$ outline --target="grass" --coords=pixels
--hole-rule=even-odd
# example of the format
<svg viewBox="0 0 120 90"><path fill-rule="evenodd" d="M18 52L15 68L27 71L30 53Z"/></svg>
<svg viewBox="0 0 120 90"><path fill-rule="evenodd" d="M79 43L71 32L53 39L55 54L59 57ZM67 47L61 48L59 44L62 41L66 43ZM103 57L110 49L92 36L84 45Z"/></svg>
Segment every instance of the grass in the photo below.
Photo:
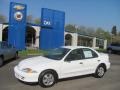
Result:
<svg viewBox="0 0 120 90"><path fill-rule="evenodd" d="M101 52L106 53L106 49L95 49L99 52Z"/></svg>
<svg viewBox="0 0 120 90"><path fill-rule="evenodd" d="M43 55L47 53L47 52L42 50L36 49L38 50L30 49L26 49L28 50L19 51L19 56L23 56L36 55ZM97 49L98 52L101 52L106 53L106 50L104 49Z"/></svg>
<svg viewBox="0 0 120 90"><path fill-rule="evenodd" d="M26 49L28 50L19 51L19 56L23 56L34 55L42 55L46 53L45 51L37 49L38 50Z"/></svg>

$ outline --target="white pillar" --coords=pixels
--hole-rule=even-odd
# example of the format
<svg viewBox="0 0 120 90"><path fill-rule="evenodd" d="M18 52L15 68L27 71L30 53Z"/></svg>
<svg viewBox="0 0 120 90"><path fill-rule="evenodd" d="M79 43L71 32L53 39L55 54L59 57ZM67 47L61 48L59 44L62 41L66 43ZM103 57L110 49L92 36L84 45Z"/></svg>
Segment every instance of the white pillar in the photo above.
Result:
<svg viewBox="0 0 120 90"><path fill-rule="evenodd" d="M77 46L78 36L78 34L74 33L72 35L72 46Z"/></svg>
<svg viewBox="0 0 120 90"><path fill-rule="evenodd" d="M94 36L93 41L92 47L95 49L96 47L96 36L95 38Z"/></svg>
<svg viewBox="0 0 120 90"><path fill-rule="evenodd" d="M0 24L0 41L2 41L2 24Z"/></svg>
<svg viewBox="0 0 120 90"><path fill-rule="evenodd" d="M35 38L36 38L34 47L39 48L39 33L40 35L39 31L40 33L40 27L36 26L38 27L34 27L36 31L36 35Z"/></svg>
<svg viewBox="0 0 120 90"><path fill-rule="evenodd" d="M65 37L67 33L64 31L64 47L66 42L66 41Z"/></svg>
<svg viewBox="0 0 120 90"><path fill-rule="evenodd" d="M108 48L107 47L107 40L104 40L104 49Z"/></svg>

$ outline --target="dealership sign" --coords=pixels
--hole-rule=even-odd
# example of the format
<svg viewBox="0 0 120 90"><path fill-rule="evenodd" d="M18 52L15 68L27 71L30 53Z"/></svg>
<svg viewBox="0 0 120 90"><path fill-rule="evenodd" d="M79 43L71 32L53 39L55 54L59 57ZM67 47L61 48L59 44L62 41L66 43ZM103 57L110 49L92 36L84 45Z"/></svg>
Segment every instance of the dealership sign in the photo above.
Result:
<svg viewBox="0 0 120 90"><path fill-rule="evenodd" d="M20 10L23 10L25 7L21 5L16 5L13 7L16 11L17 10L17 12L15 12L14 16L15 20L20 21L23 19L23 15L21 11L20 13Z"/></svg>
<svg viewBox="0 0 120 90"><path fill-rule="evenodd" d="M21 21L23 19L23 15L22 12L18 12L20 11L16 12L14 15L14 17L17 21Z"/></svg>
<svg viewBox="0 0 120 90"><path fill-rule="evenodd" d="M27 25L26 20L27 10L27 6L24 4L12 2L10 4L9 19L9 23L8 38L8 43L9 43L15 47L16 48L18 49L16 50L21 50L25 49L25 37L26 23Z"/></svg>
<svg viewBox="0 0 120 90"><path fill-rule="evenodd" d="M17 10L23 10L25 7L21 5L15 5L13 8Z"/></svg>
<svg viewBox="0 0 120 90"><path fill-rule="evenodd" d="M46 25L50 26L51 24L51 22L47 20L45 20L43 21L44 25Z"/></svg>

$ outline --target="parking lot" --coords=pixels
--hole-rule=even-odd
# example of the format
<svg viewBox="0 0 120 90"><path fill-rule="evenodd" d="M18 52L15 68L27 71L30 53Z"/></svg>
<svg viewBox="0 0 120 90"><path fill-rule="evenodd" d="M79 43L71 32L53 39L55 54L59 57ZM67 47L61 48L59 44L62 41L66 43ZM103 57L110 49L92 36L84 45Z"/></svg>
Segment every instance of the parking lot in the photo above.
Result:
<svg viewBox="0 0 120 90"><path fill-rule="evenodd" d="M72 78L61 80L56 84L53 87L49 88L43 88L36 84L32 85L29 85L22 83L15 78L14 75L13 69L15 65L17 65L19 61L23 59L24 58L29 58L27 57L19 58L18 60L14 60L9 62L5 62L7 63L2 67L0 69L0 90L120 90L120 55L112 55L114 54L110 55L111 68L108 71L103 78L99 79L95 78L91 76L84 76L80 77Z"/></svg>

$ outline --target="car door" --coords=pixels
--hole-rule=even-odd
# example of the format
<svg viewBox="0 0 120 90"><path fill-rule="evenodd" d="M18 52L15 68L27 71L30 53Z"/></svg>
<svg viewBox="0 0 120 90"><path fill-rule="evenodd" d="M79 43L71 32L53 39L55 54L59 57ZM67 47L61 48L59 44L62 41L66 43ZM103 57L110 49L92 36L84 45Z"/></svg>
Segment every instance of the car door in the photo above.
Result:
<svg viewBox="0 0 120 90"><path fill-rule="evenodd" d="M5 60L9 59L10 55L10 53L8 49L8 46L6 42L2 42L1 45L2 54L4 55L4 60Z"/></svg>
<svg viewBox="0 0 120 90"><path fill-rule="evenodd" d="M84 64L82 63L84 63L82 50L80 49L74 49L76 50L72 50L66 57L61 67L61 72L62 76L61 74L62 78L75 76L80 75L82 75L84 70Z"/></svg>
<svg viewBox="0 0 120 90"><path fill-rule="evenodd" d="M97 53L94 51L88 48L82 48L83 53L84 57L83 61L84 60L83 66L84 64L84 74L89 74L94 73L97 67L100 63L100 60Z"/></svg>
<svg viewBox="0 0 120 90"><path fill-rule="evenodd" d="M118 43L113 43L112 45L111 43L112 50L119 51L120 49L120 47Z"/></svg>
<svg viewBox="0 0 120 90"><path fill-rule="evenodd" d="M120 43L118 43L117 46L117 51L120 51Z"/></svg>
<svg viewBox="0 0 120 90"><path fill-rule="evenodd" d="M8 52L10 56L10 58L13 58L15 56L16 52L15 48L10 44L8 44L8 48L7 46L8 50Z"/></svg>
<svg viewBox="0 0 120 90"><path fill-rule="evenodd" d="M5 60L13 58L15 56L15 52L16 52L11 45L6 42L2 42L2 50L4 57Z"/></svg>

